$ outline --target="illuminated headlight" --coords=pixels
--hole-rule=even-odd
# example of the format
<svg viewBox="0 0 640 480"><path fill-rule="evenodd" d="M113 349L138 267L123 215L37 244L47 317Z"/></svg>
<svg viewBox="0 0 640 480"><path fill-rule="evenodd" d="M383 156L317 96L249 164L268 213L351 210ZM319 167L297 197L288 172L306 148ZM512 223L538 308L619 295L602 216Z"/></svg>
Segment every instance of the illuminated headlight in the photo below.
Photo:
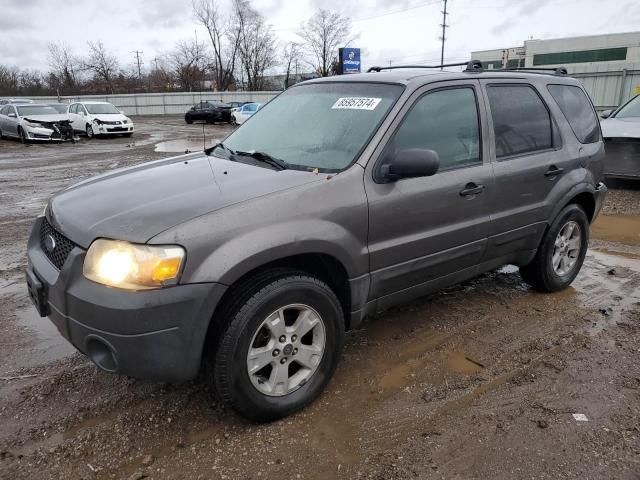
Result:
<svg viewBox="0 0 640 480"><path fill-rule="evenodd" d="M185 256L185 250L179 246L159 246L132 244L127 242L102 239L98 239L92 243L85 257L83 271L85 277L98 283L114 287L133 290L140 290L158 288L174 285L178 282Z"/></svg>

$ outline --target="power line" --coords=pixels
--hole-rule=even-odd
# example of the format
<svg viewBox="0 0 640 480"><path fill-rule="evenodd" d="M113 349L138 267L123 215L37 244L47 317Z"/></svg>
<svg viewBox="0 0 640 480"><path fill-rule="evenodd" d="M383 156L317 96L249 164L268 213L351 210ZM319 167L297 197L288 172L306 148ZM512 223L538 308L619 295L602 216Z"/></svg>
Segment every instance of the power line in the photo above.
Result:
<svg viewBox="0 0 640 480"><path fill-rule="evenodd" d="M441 54L440 65L443 65L444 56L444 52L445 42L446 38L445 31L448 26L446 22L447 12L447 0L444 0L444 8L442 12L443 16L442 24L440 26L442 27L441 46ZM443 70L443 66L439 69Z"/></svg>

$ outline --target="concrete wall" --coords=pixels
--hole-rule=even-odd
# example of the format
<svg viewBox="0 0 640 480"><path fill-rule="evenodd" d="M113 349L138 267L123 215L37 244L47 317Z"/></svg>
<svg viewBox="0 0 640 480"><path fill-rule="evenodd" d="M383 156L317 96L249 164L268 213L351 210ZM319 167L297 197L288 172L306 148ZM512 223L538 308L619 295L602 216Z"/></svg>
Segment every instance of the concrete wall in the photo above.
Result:
<svg viewBox="0 0 640 480"><path fill-rule="evenodd" d="M264 103L270 100L281 92L213 92L209 92L132 94L112 95L66 96L59 99L65 103L77 101L101 101L110 102L128 115L150 115L183 114L192 106L202 100L220 100L224 102L237 101L248 101ZM30 97L38 103L57 102L58 97Z"/></svg>

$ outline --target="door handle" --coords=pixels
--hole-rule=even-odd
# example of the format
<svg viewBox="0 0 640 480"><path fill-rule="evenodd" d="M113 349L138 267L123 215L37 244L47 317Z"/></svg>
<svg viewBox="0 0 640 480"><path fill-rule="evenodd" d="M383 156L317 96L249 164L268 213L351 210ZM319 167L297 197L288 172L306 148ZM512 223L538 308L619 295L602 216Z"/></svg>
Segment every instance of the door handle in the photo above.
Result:
<svg viewBox="0 0 640 480"><path fill-rule="evenodd" d="M545 173L546 178L547 177L555 177L563 173L564 169L563 168L559 168L554 165L553 165L549 167L549 168Z"/></svg>
<svg viewBox="0 0 640 480"><path fill-rule="evenodd" d="M473 182L467 183L464 189L460 191L460 195L466 197L470 197L482 193L485 187L481 184L477 184Z"/></svg>

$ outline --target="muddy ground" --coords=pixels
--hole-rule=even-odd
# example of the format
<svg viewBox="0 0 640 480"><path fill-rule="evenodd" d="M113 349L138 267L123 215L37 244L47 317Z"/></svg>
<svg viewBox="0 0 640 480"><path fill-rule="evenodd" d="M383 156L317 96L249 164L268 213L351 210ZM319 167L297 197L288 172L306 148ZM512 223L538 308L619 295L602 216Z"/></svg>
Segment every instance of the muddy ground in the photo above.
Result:
<svg viewBox="0 0 640 480"><path fill-rule="evenodd" d="M350 332L337 375L320 399L300 414L268 425L252 425L221 406L207 388L197 382L180 385L149 383L102 373L64 341L46 319L40 319L29 304L22 275L25 264L25 245L32 221L51 194L69 184L105 170L166 156L162 150L197 149L202 143L202 125L187 126L178 118L139 118L135 138L81 140L78 144L26 146L0 139L0 478L170 479L359 478L442 478L453 479L575 478L640 479L640 184L613 183L604 211L592 229L591 250L573 287L552 296L532 292L522 281L516 268L508 266L369 320L360 331ZM226 135L229 126L205 126L207 143ZM577 421L572 414L585 414L587 421Z"/></svg>

